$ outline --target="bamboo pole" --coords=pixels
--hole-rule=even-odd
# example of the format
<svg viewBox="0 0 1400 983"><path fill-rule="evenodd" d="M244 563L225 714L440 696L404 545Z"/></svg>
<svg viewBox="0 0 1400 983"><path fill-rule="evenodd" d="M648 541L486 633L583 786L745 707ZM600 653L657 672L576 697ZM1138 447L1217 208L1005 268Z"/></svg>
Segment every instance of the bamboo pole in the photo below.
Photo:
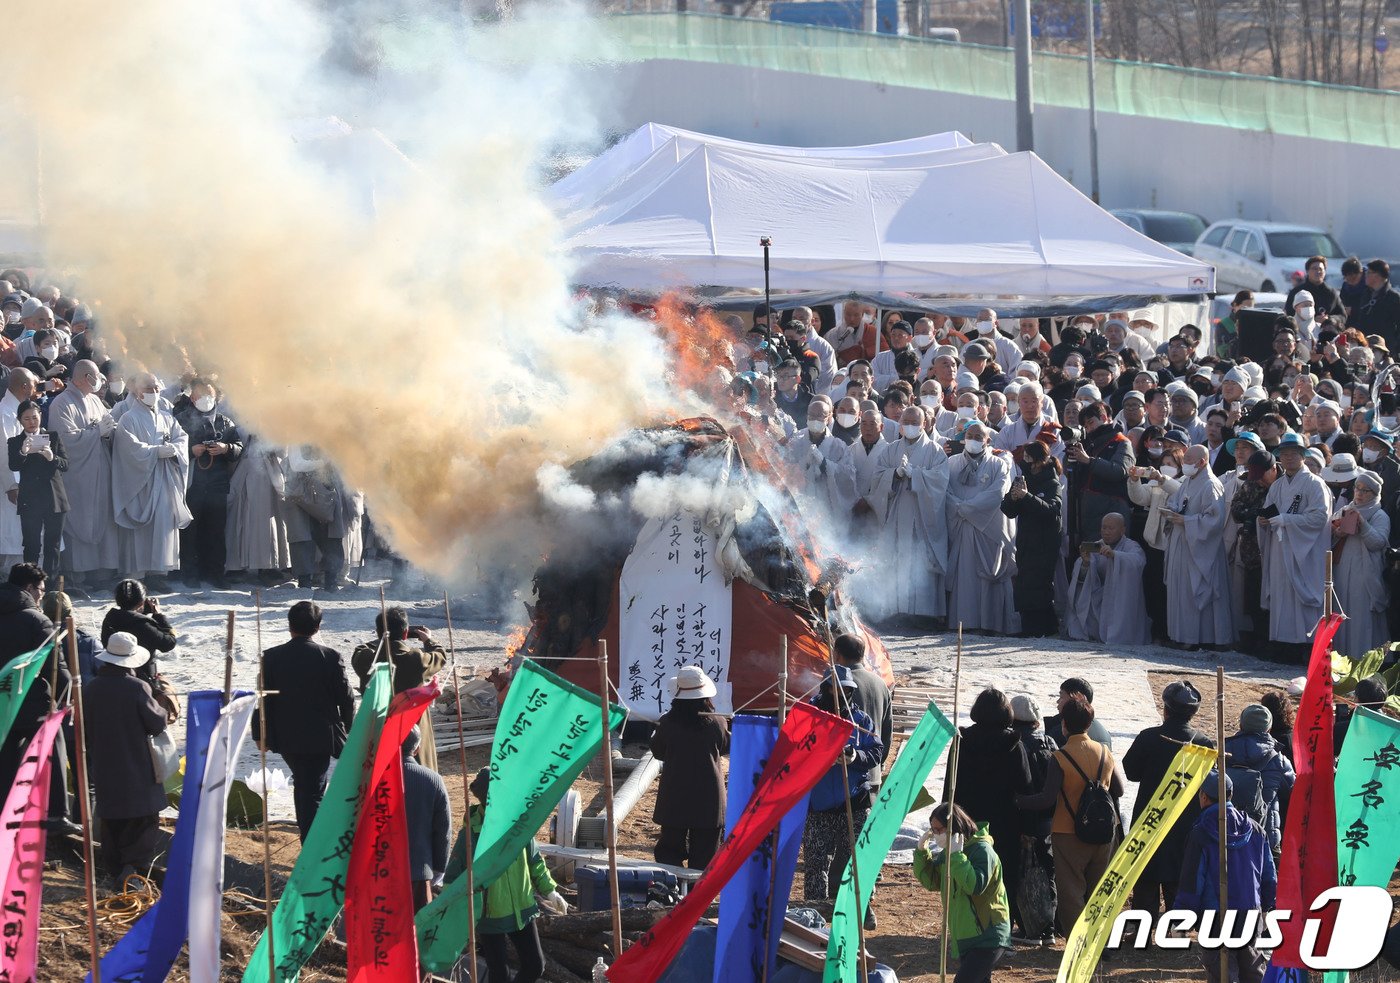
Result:
<svg viewBox="0 0 1400 983"><path fill-rule="evenodd" d="M613 955L614 961L622 955L622 937L614 807L614 783L609 722L609 690L607 640L599 638L598 662L601 706L602 743L601 752L603 760L604 792L606 823L605 836L609 860L609 883L611 898L613 945Z"/></svg>
<svg viewBox="0 0 1400 983"><path fill-rule="evenodd" d="M474 906L474 845L470 822L471 797L463 725L463 718L453 624L448 593L444 591L445 614L450 654L452 661L452 680L456 703L460 769L462 775L464 800L463 829L465 857L465 870L468 905L469 936L467 952L468 976L469 983L476 983L476 922ZM428 739L434 739L430 727Z"/></svg>
<svg viewBox="0 0 1400 983"><path fill-rule="evenodd" d="M385 592L383 584L379 587L380 609L380 620L383 627L376 652L376 662L380 652L383 652L385 660L388 662L391 682L391 686L394 681L394 664L391 646L388 636L387 611Z"/></svg>
<svg viewBox="0 0 1400 983"><path fill-rule="evenodd" d="M1225 703L1223 666L1217 666L1216 675L1217 689L1216 702L1217 756L1217 796L1219 863L1219 894L1218 917L1224 920L1228 906L1227 814L1228 808L1225 738ZM1220 980L1229 980L1229 952L1223 945L1219 951Z"/></svg>
<svg viewBox="0 0 1400 983"><path fill-rule="evenodd" d="M263 832L264 908L270 981L277 979L274 932L272 924L273 914L269 812L270 808L270 794L268 788L267 755L267 718L265 702L266 693L264 672L265 661L261 637L262 609L260 588L255 593L256 612L255 633L258 655L258 710L260 722L259 745L260 764L263 783L264 807L262 820Z"/></svg>
<svg viewBox="0 0 1400 983"><path fill-rule="evenodd" d="M845 796L845 808L848 830L852 884L857 902L855 908L857 919L857 962L862 983L868 983L868 976L864 956L866 950L864 928L864 920L861 916L859 901L862 893L856 846L856 833L854 825L847 760L844 747L839 757ZM844 706L846 719L853 721L850 702L837 676L834 646L828 639L828 648L833 687L838 710Z"/></svg>
<svg viewBox="0 0 1400 983"><path fill-rule="evenodd" d="M769 947L773 914L777 902L776 893L776 885L779 864L778 857L780 842L779 828L775 828L770 835L770 880L763 938L764 960L761 979L762 983L768 983L769 969L773 955ZM780 640L780 670L778 674L778 693L779 699L778 718L780 729L785 721L787 709L787 693L788 639L785 633Z"/></svg>
<svg viewBox="0 0 1400 983"><path fill-rule="evenodd" d="M95 866L87 762L85 723L81 685L73 685L73 697L77 774L77 790L79 798L84 850L84 877L87 902L87 916L90 951L90 971L93 983L101 983L96 916L96 897ZM81 680L76 643L75 622L71 615L67 620L67 657L72 679Z"/></svg>
<svg viewBox="0 0 1400 983"><path fill-rule="evenodd" d="M223 696L223 702L226 706L231 700L234 653L235 611L230 609L227 613L225 666Z"/></svg>
<svg viewBox="0 0 1400 983"><path fill-rule="evenodd" d="M58 640L56 640L54 651L50 654L51 661L49 685L50 695L50 713L56 712L57 706L58 671L60 659L58 647ZM69 636L72 637L74 633L73 627L74 621L71 615L66 621ZM61 574L58 578L58 594L64 594L64 578Z"/></svg>
<svg viewBox="0 0 1400 983"><path fill-rule="evenodd" d="M952 821L951 806L954 804L961 733L958 728L960 679L963 633L963 627L960 621L958 628L953 694L953 720L954 728L951 744L949 766L945 792L945 802L949 807L948 821L945 825L945 837L943 871L943 895L941 909L940 955L940 983L946 983L949 942L948 938L949 924L949 907L951 892L951 865Z"/></svg>

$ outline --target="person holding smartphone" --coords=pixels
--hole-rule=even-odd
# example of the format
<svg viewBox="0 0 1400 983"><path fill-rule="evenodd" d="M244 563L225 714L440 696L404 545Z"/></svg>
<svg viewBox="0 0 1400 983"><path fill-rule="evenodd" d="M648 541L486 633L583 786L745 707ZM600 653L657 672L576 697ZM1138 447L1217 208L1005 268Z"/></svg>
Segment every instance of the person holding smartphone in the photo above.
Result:
<svg viewBox="0 0 1400 983"><path fill-rule="evenodd" d="M62 475L69 466L60 437L56 432L41 428L42 411L39 402L27 399L18 406L17 415L22 431L7 440L9 469L19 474L18 494L16 505L21 525L25 563L39 563L41 555L43 569L57 571L65 515L70 509Z"/></svg>

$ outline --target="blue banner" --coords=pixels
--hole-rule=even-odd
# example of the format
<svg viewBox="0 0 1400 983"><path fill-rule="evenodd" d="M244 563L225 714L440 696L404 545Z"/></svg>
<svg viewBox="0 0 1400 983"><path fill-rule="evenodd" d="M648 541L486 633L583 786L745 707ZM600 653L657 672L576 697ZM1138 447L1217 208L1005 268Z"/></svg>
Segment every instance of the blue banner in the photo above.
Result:
<svg viewBox="0 0 1400 983"><path fill-rule="evenodd" d="M762 980L765 953L762 941L765 922L769 929L767 956L770 978L794 876L807 813L808 798L804 796L782 819L778 829L778 862L776 883L772 879L772 840L769 836L721 890L713 983L733 983L737 980ZM729 778L725 833L727 837L751 797L777 739L779 727L775 718L752 715L736 715L732 722ZM768 917L770 886L776 903L772 918Z"/></svg>
<svg viewBox="0 0 1400 983"><path fill-rule="evenodd" d="M101 961L100 971L103 983L157 983L166 979L187 938L189 882L196 821L210 738L219 718L223 700L222 691L197 691L189 693L186 719L185 772L178 817L167 860L167 871L159 900L127 932ZM85 978L91 983L91 973Z"/></svg>

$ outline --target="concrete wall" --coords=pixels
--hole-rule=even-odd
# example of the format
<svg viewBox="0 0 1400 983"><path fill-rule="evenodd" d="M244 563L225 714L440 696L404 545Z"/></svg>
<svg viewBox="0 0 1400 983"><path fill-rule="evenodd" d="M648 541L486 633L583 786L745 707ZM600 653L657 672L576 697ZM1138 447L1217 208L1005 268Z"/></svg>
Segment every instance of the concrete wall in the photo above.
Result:
<svg viewBox="0 0 1400 983"><path fill-rule="evenodd" d="M1099 117L1101 203L1107 208L1154 207L1195 211L1210 220L1239 217L1316 225L1331 231L1346 250L1363 256L1400 260L1400 181L1400 150L1102 112ZM951 129L1015 150L1015 105L1006 100L704 62L659 60L598 66L589 70L600 97L600 119L607 128L624 132L651 120L734 138L790 145L843 145L882 141ZM1087 195L1090 186L1087 111L1059 107L1037 107L1035 118L1036 152Z"/></svg>

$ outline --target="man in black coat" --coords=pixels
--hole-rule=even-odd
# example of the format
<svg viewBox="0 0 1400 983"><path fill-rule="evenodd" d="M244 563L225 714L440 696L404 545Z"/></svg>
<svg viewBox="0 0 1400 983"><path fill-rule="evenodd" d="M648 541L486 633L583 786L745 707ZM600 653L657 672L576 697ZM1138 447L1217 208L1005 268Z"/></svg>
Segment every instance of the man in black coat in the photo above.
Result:
<svg viewBox="0 0 1400 983"><path fill-rule="evenodd" d="M45 592L46 574L37 564L21 563L11 568L7 584L0 584L0 665L41 646L56 628L42 612L39 602ZM23 757L24 748L37 732L50 708L50 680L57 677L59 706L65 706L71 683L71 675L56 644L25 697L9 732L0 748L0 789L8 790L13 783ZM51 784L50 807L50 828L78 831L67 822L66 747L60 735L55 747L55 775Z"/></svg>
<svg viewBox="0 0 1400 983"><path fill-rule="evenodd" d="M1324 256L1316 255L1308 259L1306 265L1306 278L1288 291L1284 307L1284 313L1290 316L1294 315L1295 299L1300 291L1307 291L1314 301L1315 317L1320 321L1326 316L1343 314L1343 309L1341 299L1336 291L1326 283L1327 261Z"/></svg>
<svg viewBox="0 0 1400 983"><path fill-rule="evenodd" d="M1347 320L1347 326L1357 328L1365 335L1381 335L1390 351L1400 350L1400 295L1390 283L1390 267L1384 260L1376 259L1367 264L1364 279L1370 294L1360 305L1352 309Z"/></svg>
<svg viewBox="0 0 1400 983"><path fill-rule="evenodd" d="M233 472L242 453L244 440L238 426L217 408L215 386L207 380L197 378L191 383L189 404L179 416L179 422L188 435L190 455L190 483L185 500L194 519L181 533L181 572L187 583L204 582L216 588L225 588L227 501Z"/></svg>
<svg viewBox="0 0 1400 983"><path fill-rule="evenodd" d="M268 748L283 757L292 775L296 816L301 838L304 842L325 791L331 759L341 752L354 717L354 701L339 652L313 641L321 626L322 609L312 601L299 601L288 612L290 641L265 651L263 670L264 687L273 692L265 697Z"/></svg>
<svg viewBox="0 0 1400 983"><path fill-rule="evenodd" d="M1123 771L1129 779L1139 783L1139 793L1135 801L1133 817L1134 823L1150 801L1181 747L1187 743L1214 749L1214 741L1190 725L1200 705L1201 694L1189 681L1177 681L1168 685L1163 694L1163 725L1146 729L1140 733L1122 759ZM1133 907L1155 915L1161 910L1174 908L1179 876L1187 837L1200 812L1199 803L1191 802L1176 822L1140 877L1133 893Z"/></svg>
<svg viewBox="0 0 1400 983"><path fill-rule="evenodd" d="M882 766L888 755L892 739L892 696L889 688L881 677L867 668L865 660L867 648L865 639L855 634L841 634L836 637L834 644L834 653L839 664L848 668L855 683L855 704L871 718L875 733L879 735L883 748L881 759ZM873 788L882 784L882 772L878 769L871 772L870 782Z"/></svg>

